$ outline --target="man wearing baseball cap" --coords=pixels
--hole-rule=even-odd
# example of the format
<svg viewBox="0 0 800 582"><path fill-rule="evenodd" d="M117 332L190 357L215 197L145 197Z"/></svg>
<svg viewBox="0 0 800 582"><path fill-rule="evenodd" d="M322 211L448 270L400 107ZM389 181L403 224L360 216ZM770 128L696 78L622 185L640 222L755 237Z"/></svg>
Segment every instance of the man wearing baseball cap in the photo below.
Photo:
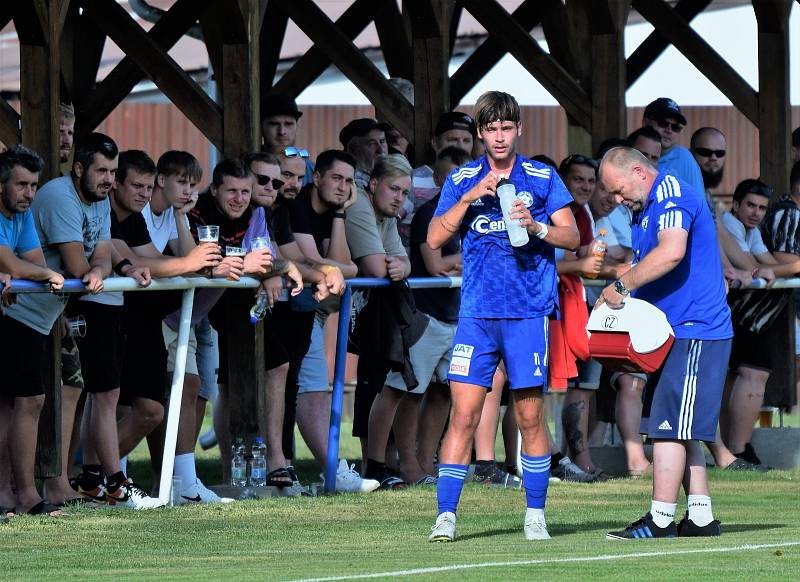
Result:
<svg viewBox="0 0 800 582"><path fill-rule="evenodd" d="M355 177L355 182L361 189L366 189L375 161L381 156L389 154L385 131L391 127L373 118L359 118L350 122L340 131L339 138L344 150L354 156L357 162Z"/></svg>
<svg viewBox="0 0 800 582"><path fill-rule="evenodd" d="M431 146L437 157L445 148L453 146L463 150L471 155L473 147L477 134L476 124L470 115L456 111L444 113L439 119L435 127L431 142ZM412 188L401 212L401 220L398 226L404 246L408 247L411 221L417 209L430 200L439 192L439 188L435 183L433 170L428 164L415 168L412 178Z"/></svg>
<svg viewBox="0 0 800 582"><path fill-rule="evenodd" d="M303 157L306 167L305 177L302 186L311 182L315 167L307 151L296 147L296 140L299 118L304 114L299 110L295 100L284 94L273 94L265 97L261 104L262 130L264 138L264 149L275 155L285 157Z"/></svg>
<svg viewBox="0 0 800 582"><path fill-rule="evenodd" d="M661 135L662 155L658 162L658 169L662 172L668 173L687 182L697 191L704 192L704 185L701 171L696 161L688 149L676 143L679 134L687 123L677 103L671 98L661 97L647 105L644 112L642 125L652 127Z"/></svg>

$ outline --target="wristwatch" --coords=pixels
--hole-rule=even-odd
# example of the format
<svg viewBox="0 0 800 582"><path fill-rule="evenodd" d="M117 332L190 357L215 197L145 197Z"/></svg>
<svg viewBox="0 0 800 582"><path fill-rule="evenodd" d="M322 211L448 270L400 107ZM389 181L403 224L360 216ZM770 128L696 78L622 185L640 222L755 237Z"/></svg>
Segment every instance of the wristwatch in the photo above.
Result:
<svg viewBox="0 0 800 582"><path fill-rule="evenodd" d="M625 296L629 295L629 291L625 286L621 280L617 279L614 283L615 291L619 294L623 296Z"/></svg>
<svg viewBox="0 0 800 582"><path fill-rule="evenodd" d="M338 211L333 213L334 218L346 219L346 215L345 211Z"/></svg>

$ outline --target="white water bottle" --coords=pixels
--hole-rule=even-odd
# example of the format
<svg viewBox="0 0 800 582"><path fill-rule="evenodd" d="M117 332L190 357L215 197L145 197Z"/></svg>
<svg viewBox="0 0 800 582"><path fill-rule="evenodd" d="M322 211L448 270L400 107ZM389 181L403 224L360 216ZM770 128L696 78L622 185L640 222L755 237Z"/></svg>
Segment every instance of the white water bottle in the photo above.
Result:
<svg viewBox="0 0 800 582"><path fill-rule="evenodd" d="M513 201L517 200L516 189L513 183L502 177L497 184L496 192L500 202L508 235L512 246L517 247L526 245L529 241L529 235L526 229L520 225L518 220L509 218Z"/></svg>

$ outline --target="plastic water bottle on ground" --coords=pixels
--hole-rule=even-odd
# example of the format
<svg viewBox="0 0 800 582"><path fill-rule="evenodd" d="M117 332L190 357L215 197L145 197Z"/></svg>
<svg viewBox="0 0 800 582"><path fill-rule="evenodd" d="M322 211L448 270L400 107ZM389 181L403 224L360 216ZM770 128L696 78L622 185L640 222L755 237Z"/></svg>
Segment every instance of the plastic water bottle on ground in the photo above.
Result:
<svg viewBox="0 0 800 582"><path fill-rule="evenodd" d="M250 485L254 487L262 487L266 485L267 462L266 459L266 446L261 437L257 437L251 449L252 456L250 476Z"/></svg>
<svg viewBox="0 0 800 582"><path fill-rule="evenodd" d="M512 246L517 247L523 246L529 242L529 235L525 227L521 226L518 220L510 218L511 207L513 203L517 198L516 189L513 183L502 177L497 184L496 192L499 199L505 222L509 238Z"/></svg>
<svg viewBox="0 0 800 582"><path fill-rule="evenodd" d="M232 447L231 468L231 485L234 487L247 487L247 464L245 456L245 450L244 439L240 437L236 439L235 443Z"/></svg>
<svg viewBox="0 0 800 582"><path fill-rule="evenodd" d="M604 259L607 251L607 243L605 239L606 233L606 229L599 229L599 235L594 240L592 244L591 251L592 256ZM598 277L598 273L584 273L585 278L595 279Z"/></svg>
<svg viewBox="0 0 800 582"><path fill-rule="evenodd" d="M269 301L266 293L262 293L257 296L256 302L250 310L250 323L255 324L259 321L263 320L266 315L266 313L270 311Z"/></svg>

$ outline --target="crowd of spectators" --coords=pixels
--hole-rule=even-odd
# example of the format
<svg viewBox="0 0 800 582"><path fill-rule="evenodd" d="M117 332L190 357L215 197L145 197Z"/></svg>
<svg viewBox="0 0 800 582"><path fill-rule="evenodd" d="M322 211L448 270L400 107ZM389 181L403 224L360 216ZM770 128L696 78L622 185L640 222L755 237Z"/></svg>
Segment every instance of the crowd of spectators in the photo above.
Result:
<svg viewBox="0 0 800 582"><path fill-rule="evenodd" d="M427 245L427 231L446 177L479 155L479 128L469 115L455 111L441 116L431 137L432 160L415 169L407 156L414 148L391 127L372 117L353 120L340 131L341 148L319 152L315 158L295 140L302 113L291 98L275 94L263 100L263 150L222 161L212 169L208 190L197 193L205 170L190 152L121 151L110 137L93 132L72 145L72 108L63 105L59 155L67 173L42 185L42 158L22 145L0 154L0 280L5 284L0 326L7 345L0 356L7 377L0 395L0 507L19 513L58 515L65 504L93 502L143 509L160 506L157 490L143 492L128 475L126 456L146 440L152 463L153 483L158 483L164 444L164 412L177 351L180 296L174 292L104 293L104 279L129 276L145 287L155 278L190 275L232 279L257 277L269 305L264 328L264 418L259 420L267 458L267 483L291 495L308 495L294 468L296 426L320 468L326 460L330 403L329 372L323 340L326 321L338 311L347 280L357 276L389 278L390 287L355 292L350 350L359 355L352 434L361 440L362 458L355 465L342 458L336 474L336 490L358 493L435 484L437 450L450 412L447 376L460 299L459 289L409 289L405 279L413 277L458 277L462 271L459 235L437 250ZM717 127L697 128L687 149L677 143L687 122L674 100L659 97L645 109L641 127L628 136L612 136L593 157L574 153L557 164L543 152L530 157L554 167L574 199L571 208L580 232L580 247L557 253L559 278L584 293L580 308L592 309L600 287L582 287L580 277L615 279L631 267L631 215L597 180L598 163L607 149L623 143L641 151L654 166L706 193L714 212L736 335L717 442L709 446L717 466L731 470L767 470L750 443L775 354L761 338L794 294L745 288L756 278L794 277L800 272L800 128L793 133L794 159L790 192L776 199L770 186L754 178L737 185L729 210L717 202L729 142ZM202 437L204 447L219 443L222 481L231 480L230 409L240 390L230 380L228 326L235 305L223 289L198 289L192 317L174 470L183 503L228 503L198 479L194 454L209 401L213 406L213 430ZM565 381L559 444L550 436L552 478L590 483L609 477L592 458L590 445L603 443L616 425L624 447L631 478L651 471L639 431L645 375L612 373L587 357ZM503 407L510 408L503 365L499 366L475 436L473 481L518 488L514 414L504 415L505 466L495 460L495 441ZM34 478L37 426L44 401L49 333L61 333L61 476L45 480L40 491ZM13 295L14 278L47 282L54 293ZM58 294L65 277L82 279L86 294ZM602 257L591 250L601 234L608 248ZM555 393L562 383L550 378Z"/></svg>

